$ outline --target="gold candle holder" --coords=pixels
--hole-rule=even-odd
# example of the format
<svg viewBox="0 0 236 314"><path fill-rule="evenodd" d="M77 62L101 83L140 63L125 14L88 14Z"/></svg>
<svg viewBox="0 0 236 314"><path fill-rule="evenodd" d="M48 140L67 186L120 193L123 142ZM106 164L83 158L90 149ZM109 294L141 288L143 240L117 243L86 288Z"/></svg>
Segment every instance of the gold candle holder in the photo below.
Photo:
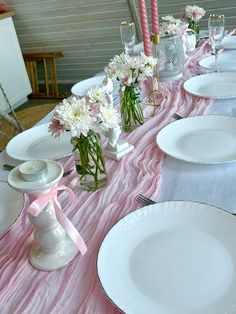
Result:
<svg viewBox="0 0 236 314"><path fill-rule="evenodd" d="M164 96L162 92L161 91L160 85L159 68L157 64L154 69L154 74L152 78L152 90L149 95L148 100L148 105L149 105L153 106L154 110L153 111L153 116L154 116L157 109L163 100ZM158 56L158 52L157 47L160 42L160 35L158 34L153 34L152 33L151 38L153 45L153 50L154 58L157 58ZM155 77L157 81L157 90L155 87Z"/></svg>

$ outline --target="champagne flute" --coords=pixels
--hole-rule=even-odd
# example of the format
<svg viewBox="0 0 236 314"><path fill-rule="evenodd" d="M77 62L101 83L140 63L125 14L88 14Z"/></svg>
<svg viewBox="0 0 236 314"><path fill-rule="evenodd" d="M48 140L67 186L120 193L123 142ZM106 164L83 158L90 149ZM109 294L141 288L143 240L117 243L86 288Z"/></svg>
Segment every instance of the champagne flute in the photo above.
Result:
<svg viewBox="0 0 236 314"><path fill-rule="evenodd" d="M122 22L120 26L120 29L121 39L124 47L125 53L129 54L133 54L134 50L135 40L136 36L135 31L135 26L134 22Z"/></svg>
<svg viewBox="0 0 236 314"><path fill-rule="evenodd" d="M212 47L213 51L215 55L215 71L218 72L219 72L218 65L218 53L222 46L222 41L224 37L225 23L225 19L224 15L213 14L209 16L208 23L209 37L210 43Z"/></svg>

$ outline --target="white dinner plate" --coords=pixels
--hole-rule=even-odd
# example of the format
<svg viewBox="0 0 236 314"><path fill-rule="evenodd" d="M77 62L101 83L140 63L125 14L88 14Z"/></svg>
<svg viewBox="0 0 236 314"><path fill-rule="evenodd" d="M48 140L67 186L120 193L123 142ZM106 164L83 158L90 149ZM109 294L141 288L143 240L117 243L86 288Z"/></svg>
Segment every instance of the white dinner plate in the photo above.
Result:
<svg viewBox="0 0 236 314"><path fill-rule="evenodd" d="M211 164L224 163L236 161L236 118L228 116L214 115L205 115L203 116L196 116L182 119L169 124L162 129L157 135L156 140L158 145L162 151L171 156L178 159L194 163L207 164Z"/></svg>
<svg viewBox="0 0 236 314"><path fill-rule="evenodd" d="M198 75L191 78L184 82L184 89L188 92L194 95L206 98L225 99L236 98L236 73L224 72L219 73L213 73Z"/></svg>
<svg viewBox="0 0 236 314"><path fill-rule="evenodd" d="M99 87L106 86L110 87L108 84L107 79L106 75L102 74L103 75L98 75L88 79L83 80L79 82L72 86L71 91L74 95L82 97L86 96L89 90L97 86Z"/></svg>
<svg viewBox="0 0 236 314"><path fill-rule="evenodd" d="M71 132L64 132L60 137L55 139L48 130L49 122L29 129L19 134L12 139L11 139L6 148L7 154L12 158L25 161L29 160L40 159L58 159L65 156L72 154L72 146L70 142L71 138Z"/></svg>
<svg viewBox="0 0 236 314"><path fill-rule="evenodd" d="M23 209L24 205L24 195L21 193L16 191L12 188L5 182L0 182L0 236L1 236L10 229L20 215Z"/></svg>
<svg viewBox="0 0 236 314"><path fill-rule="evenodd" d="M236 71L236 54L231 51L225 51L221 53L220 53L218 57L218 61L217 64L220 72L221 71L227 71L231 72ZM209 56L204 58L199 61L199 64L203 67L210 70L215 70L215 56Z"/></svg>
<svg viewBox="0 0 236 314"><path fill-rule="evenodd" d="M103 241L99 251L97 263L98 274L102 285L109 298L123 311L127 314L131 313L140 314L214 314L233 313L236 309L235 297L236 293L236 218L232 215L212 206L195 202L173 201L148 206L132 212L119 221L108 233Z"/></svg>
<svg viewBox="0 0 236 314"><path fill-rule="evenodd" d="M224 37L224 38L222 42L223 49L234 50L236 49L236 36L228 36Z"/></svg>
<svg viewBox="0 0 236 314"><path fill-rule="evenodd" d="M103 84L106 77L105 75L100 75L102 76L97 76L84 80L81 81L72 86L71 90L72 94L76 95L81 97L87 95L87 92L92 88L96 86L101 87Z"/></svg>
<svg viewBox="0 0 236 314"><path fill-rule="evenodd" d="M72 86L71 90L72 94L77 95L75 96L83 97L87 94L90 89L95 87L97 86L99 87L106 86L107 89L112 90L112 93L114 100L116 99L119 93L119 88L120 88L119 84L115 81L111 84L111 80L108 82L106 82L106 75L99 75L94 77L93 77L79 82ZM111 85L112 84L113 84L113 86Z"/></svg>

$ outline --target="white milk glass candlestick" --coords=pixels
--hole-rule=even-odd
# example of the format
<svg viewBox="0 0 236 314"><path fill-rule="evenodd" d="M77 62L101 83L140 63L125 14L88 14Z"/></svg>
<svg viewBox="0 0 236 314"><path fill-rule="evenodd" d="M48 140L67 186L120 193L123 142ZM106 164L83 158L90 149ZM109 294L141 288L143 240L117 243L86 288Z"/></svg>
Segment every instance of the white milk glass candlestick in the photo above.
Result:
<svg viewBox="0 0 236 314"><path fill-rule="evenodd" d="M218 65L218 53L219 51L222 47L222 41L224 37L225 25L225 19L224 15L221 15L213 14L209 16L208 23L209 37L210 43L212 47L213 51L215 55L215 71L218 72L219 72Z"/></svg>
<svg viewBox="0 0 236 314"><path fill-rule="evenodd" d="M57 189L68 189L65 187L58 187L58 183L61 179L63 174L63 168L58 162L52 161L29 161L15 168L9 173L8 180L9 185L18 191L28 194L31 205L35 203L35 208L41 209L37 215L28 214L29 219L34 226L34 243L29 253L29 259L32 266L39 270L50 271L58 269L69 263L78 253L78 247L63 227L62 221L64 217L57 199ZM84 254L86 250L86 246L84 247ZM71 223L67 219L66 223Z"/></svg>
<svg viewBox="0 0 236 314"><path fill-rule="evenodd" d="M132 55L134 53L135 39L136 39L135 26L134 22L122 22L120 26L120 30L122 45L123 43L125 53L128 54Z"/></svg>

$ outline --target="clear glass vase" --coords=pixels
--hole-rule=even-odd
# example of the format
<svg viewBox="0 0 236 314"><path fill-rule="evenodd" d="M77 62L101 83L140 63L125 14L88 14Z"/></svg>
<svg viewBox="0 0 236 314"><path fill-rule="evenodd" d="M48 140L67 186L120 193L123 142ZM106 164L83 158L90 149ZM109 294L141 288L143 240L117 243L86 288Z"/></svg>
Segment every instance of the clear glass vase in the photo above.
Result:
<svg viewBox="0 0 236 314"><path fill-rule="evenodd" d="M80 180L80 185L82 189L86 190L90 190L94 191L104 186L107 181L107 177L105 168L105 164L103 156L103 152L101 147L100 138L99 134L91 130L87 133L87 136L81 135L78 137L72 137L71 142L72 144L76 162L76 170Z"/></svg>
<svg viewBox="0 0 236 314"><path fill-rule="evenodd" d="M159 44L157 46L157 55L160 68L159 75L162 80L173 80L181 78L184 67L185 61L185 57L182 40L179 35L173 34L164 34L166 35L161 35L161 39Z"/></svg>
<svg viewBox="0 0 236 314"><path fill-rule="evenodd" d="M144 122L143 114L141 106L140 94L140 90L138 86L136 85L131 85L125 87L124 91L121 92L121 115L122 119L123 129L126 132L130 132L136 128L138 126L143 124Z"/></svg>

